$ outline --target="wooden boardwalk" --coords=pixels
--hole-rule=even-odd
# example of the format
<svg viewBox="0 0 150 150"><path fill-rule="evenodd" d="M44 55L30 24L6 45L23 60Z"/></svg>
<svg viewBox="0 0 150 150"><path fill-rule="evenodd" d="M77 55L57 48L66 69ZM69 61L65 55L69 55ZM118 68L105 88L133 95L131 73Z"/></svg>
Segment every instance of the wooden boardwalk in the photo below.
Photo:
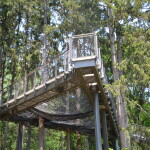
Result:
<svg viewBox="0 0 150 150"><path fill-rule="evenodd" d="M13 116L26 110L32 109L35 106L43 102L50 101L50 99L61 96L61 95L78 87L82 87L84 90L88 98L90 104L94 106L94 94L98 92L100 104L99 107L100 111L104 111L108 114L107 121L112 125L111 130L113 130L116 137L118 136L118 124L115 104L111 94L105 87L104 89L104 84L108 84L107 78L101 57L97 42L97 38L95 34L88 34L82 35L75 36L70 39L69 46L69 52L68 50L64 53L62 58L61 56L45 66L47 76L46 80L42 81L42 72L44 67L42 66L35 70L27 76L25 76L22 80L15 84L15 88L17 84L17 88L13 90L13 94L7 93L4 99L6 99L0 107L0 120L9 120L13 121L12 116ZM63 66L58 64L61 59ZM49 78L49 72L54 75ZM39 73L38 71L42 71Z"/></svg>

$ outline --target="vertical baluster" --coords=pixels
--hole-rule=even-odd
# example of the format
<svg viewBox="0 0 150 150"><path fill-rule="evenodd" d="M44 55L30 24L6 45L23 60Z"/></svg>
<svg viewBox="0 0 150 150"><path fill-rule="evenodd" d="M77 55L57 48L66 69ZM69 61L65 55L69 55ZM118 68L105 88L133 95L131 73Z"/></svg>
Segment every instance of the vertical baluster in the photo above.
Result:
<svg viewBox="0 0 150 150"><path fill-rule="evenodd" d="M97 39L97 35L95 33L94 40L94 51L95 49L94 55L98 56L98 46Z"/></svg>
<svg viewBox="0 0 150 150"><path fill-rule="evenodd" d="M49 64L46 64L45 68L46 66L46 82L48 80L49 76L49 68L48 70L49 65L48 67Z"/></svg>
<svg viewBox="0 0 150 150"><path fill-rule="evenodd" d="M57 72L58 66L57 65L58 61L56 57L55 62L55 77L57 77Z"/></svg>
<svg viewBox="0 0 150 150"><path fill-rule="evenodd" d="M24 79L24 95L26 93L27 87L27 76L25 76Z"/></svg>
<svg viewBox="0 0 150 150"><path fill-rule="evenodd" d="M66 39L66 53L64 55L65 64L66 66L65 65L64 70L67 71L68 70L68 66L69 62L68 61L68 55L69 47L68 43L69 45L68 40L68 36Z"/></svg>
<svg viewBox="0 0 150 150"><path fill-rule="evenodd" d="M15 83L15 94L14 98L16 99L18 95L18 83Z"/></svg>
<svg viewBox="0 0 150 150"><path fill-rule="evenodd" d="M64 55L64 61L63 59L64 63L64 72L67 71L67 65L66 61L67 57L66 59L66 52Z"/></svg>
<svg viewBox="0 0 150 150"><path fill-rule="evenodd" d="M33 88L37 87L36 86L36 70L34 73L34 79Z"/></svg>
<svg viewBox="0 0 150 150"><path fill-rule="evenodd" d="M69 43L69 53L70 55L69 56L71 60L73 58L73 54L72 43L72 38L70 38Z"/></svg>
<svg viewBox="0 0 150 150"><path fill-rule="evenodd" d="M7 102L11 99L9 99L10 95L10 85L7 90L8 90L7 93L8 91Z"/></svg>
<svg viewBox="0 0 150 150"><path fill-rule="evenodd" d="M69 38L69 54L67 51L68 62L67 60L68 66L68 68L66 69L70 70L71 66L71 61L70 63L71 57L72 53L71 55L72 51L71 44L71 38Z"/></svg>

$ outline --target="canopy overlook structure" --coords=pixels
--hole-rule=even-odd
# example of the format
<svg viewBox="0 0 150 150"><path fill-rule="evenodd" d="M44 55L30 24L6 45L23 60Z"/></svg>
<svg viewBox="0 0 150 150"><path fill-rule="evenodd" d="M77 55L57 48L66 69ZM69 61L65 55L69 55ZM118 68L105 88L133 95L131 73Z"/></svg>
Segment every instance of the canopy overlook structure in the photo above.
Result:
<svg viewBox="0 0 150 150"><path fill-rule="evenodd" d="M88 34L76 35L70 38L68 44L67 42L66 51L55 58L52 58L50 62L37 68L23 78L4 90L2 99L3 101L0 107L0 119L14 122L19 123L25 123L27 122L34 126L39 126L39 116L45 119L43 123L45 128L49 128L61 130L68 130L71 132L78 132L85 134L95 135L96 145L97 150L101 150L102 149L107 150L109 146L108 141L108 135L110 138L117 139L118 137L118 123L115 104L112 96L110 92L105 88L105 84L108 84L108 82L100 52L100 50L98 47L97 37L95 33L90 33ZM104 141L103 147L101 141L101 134ZM21 133L17 135L21 137ZM19 146L19 139L18 141L18 148Z"/></svg>

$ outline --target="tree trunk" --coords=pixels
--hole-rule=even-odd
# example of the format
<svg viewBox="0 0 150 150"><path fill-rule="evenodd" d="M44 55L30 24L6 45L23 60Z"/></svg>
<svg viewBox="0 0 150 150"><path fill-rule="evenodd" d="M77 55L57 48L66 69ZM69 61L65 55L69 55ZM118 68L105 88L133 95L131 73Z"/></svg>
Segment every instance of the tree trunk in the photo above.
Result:
<svg viewBox="0 0 150 150"><path fill-rule="evenodd" d="M44 26L44 31L43 35L44 33L43 40L43 46L42 61L42 66L43 64L42 71L42 83L45 83L47 79L46 64L46 57L47 49L46 45L47 41L47 36L45 31L45 27ZM46 129L44 129L44 120L43 118L39 116L39 150L44 150L45 138L46 133ZM47 25L47 0L44 0L44 25Z"/></svg>
<svg viewBox="0 0 150 150"><path fill-rule="evenodd" d="M78 111L79 112L81 108L81 103L80 99L81 95L81 90L79 87L76 91L77 99L76 108ZM81 134L77 132L76 134L77 140L77 150L81 150L82 149L81 142ZM80 124L80 120L78 118L76 122L78 124Z"/></svg>
<svg viewBox="0 0 150 150"><path fill-rule="evenodd" d="M2 70L2 63L3 65L2 60L2 48L0 51L0 106L2 103L2 76L3 78L2 72L3 68Z"/></svg>
<svg viewBox="0 0 150 150"><path fill-rule="evenodd" d="M28 128L27 137L27 143L26 150L30 150L30 146L31 138L31 125L29 124L27 128Z"/></svg>
<svg viewBox="0 0 150 150"><path fill-rule="evenodd" d="M85 150L89 150L89 141L88 136L85 136Z"/></svg>
<svg viewBox="0 0 150 150"><path fill-rule="evenodd" d="M117 35L117 39L118 43L116 44L118 44L117 49L118 47L117 55L118 53L118 63L120 66L122 59L123 55L122 48L122 37L119 35ZM123 76L123 71L121 70L119 70L120 77L122 74ZM120 32L121 32L121 31L120 30Z"/></svg>
<svg viewBox="0 0 150 150"><path fill-rule="evenodd" d="M61 150L65 150L64 141L64 137L62 133L61 134Z"/></svg>
<svg viewBox="0 0 150 150"><path fill-rule="evenodd" d="M44 33L43 40L43 46L42 61L43 68L42 75L42 83L45 83L47 78L46 67L46 60L47 46L46 45L47 41L47 37L46 32L44 27L44 31L43 35ZM47 0L44 0L44 24L46 27L47 23Z"/></svg>
<svg viewBox="0 0 150 150"><path fill-rule="evenodd" d="M5 150L6 146L7 137L8 129L8 122L6 120L5 124L6 122L4 132L4 137L2 146L2 150Z"/></svg>
<svg viewBox="0 0 150 150"><path fill-rule="evenodd" d="M22 150L23 148L23 125L21 124L18 125L18 130L17 143L16 150Z"/></svg>
<svg viewBox="0 0 150 150"><path fill-rule="evenodd" d="M77 150L81 150L82 149L81 140L81 134L77 132L76 134L77 140Z"/></svg>
<svg viewBox="0 0 150 150"><path fill-rule="evenodd" d="M66 143L67 147L67 150L71 150L70 145L71 141L70 136L70 132L69 128L66 132L66 139L67 145Z"/></svg>
<svg viewBox="0 0 150 150"><path fill-rule="evenodd" d="M40 115L39 117L39 150L44 150L44 145L45 137L44 124L44 120Z"/></svg>
<svg viewBox="0 0 150 150"><path fill-rule="evenodd" d="M67 149L68 150L72 149L70 147L71 143L70 134L71 136L69 128L66 132L66 141L67 145L66 143ZM69 96L67 94L66 103L66 113L68 116L69 112L70 105L69 100Z"/></svg>
<svg viewBox="0 0 150 150"><path fill-rule="evenodd" d="M120 132L121 148L128 148L129 146L128 139L124 129L128 128L127 127L127 122L124 120L127 120L126 111L124 103L121 95L117 95L119 96L116 96L117 109L118 115L119 124ZM117 81L118 80L120 76L119 71L116 66L117 63L118 65L117 54L115 44L115 39L113 23L113 19L112 12L111 8L108 8L109 23L108 27L109 26L110 42L111 51L112 61L112 65L113 71L114 81ZM120 90L119 88L118 90Z"/></svg>

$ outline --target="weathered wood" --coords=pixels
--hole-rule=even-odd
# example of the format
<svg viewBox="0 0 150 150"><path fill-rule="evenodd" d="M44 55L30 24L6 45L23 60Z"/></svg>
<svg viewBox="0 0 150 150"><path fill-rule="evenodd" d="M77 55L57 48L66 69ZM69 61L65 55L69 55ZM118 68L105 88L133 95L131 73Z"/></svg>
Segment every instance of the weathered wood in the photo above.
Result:
<svg viewBox="0 0 150 150"><path fill-rule="evenodd" d="M71 145L70 132L69 128L66 132L66 139L67 145L66 143L67 147L67 150L71 150L70 143Z"/></svg>
<svg viewBox="0 0 150 150"><path fill-rule="evenodd" d="M5 124L4 135L2 146L2 150L5 150L6 146L7 137L8 129L8 122L6 120Z"/></svg>
<svg viewBox="0 0 150 150"><path fill-rule="evenodd" d="M81 150L82 149L81 140L81 134L77 132L76 134L77 140L77 150Z"/></svg>
<svg viewBox="0 0 150 150"><path fill-rule="evenodd" d="M103 83L99 75L99 73L97 69L95 69L97 68L93 69L93 72L95 76L96 80L98 84L98 87L102 97L102 100L106 107L106 109L108 112L109 113L111 122L115 130L115 135L117 138L118 134L118 129L114 121L115 116L114 116L112 111L109 105L108 97L107 97L105 92L103 88ZM115 109L116 112L116 108L113 107L112 109Z"/></svg>
<svg viewBox="0 0 150 150"><path fill-rule="evenodd" d="M30 150L31 137L31 127L30 122L27 127L27 143L26 150Z"/></svg>
<svg viewBox="0 0 150 150"><path fill-rule="evenodd" d="M18 125L18 130L17 141L16 150L22 150L23 148L23 125L21 124Z"/></svg>
<svg viewBox="0 0 150 150"><path fill-rule="evenodd" d="M2 96L3 84L3 80L2 82L3 78L3 67L2 66L3 62L2 55L3 51L2 53L3 50L1 48L0 53L0 107L2 103Z"/></svg>
<svg viewBox="0 0 150 150"><path fill-rule="evenodd" d="M89 147L89 141L88 136L85 136L85 150L90 150Z"/></svg>
<svg viewBox="0 0 150 150"><path fill-rule="evenodd" d="M88 84L87 84L85 79L82 74L80 70L78 68L77 72L81 80L82 87L83 87L86 93L90 103L92 104L93 102L93 97L90 90L88 89L90 89Z"/></svg>
<svg viewBox="0 0 150 150"><path fill-rule="evenodd" d="M118 117L120 129L121 148L123 149L125 148L129 148L129 141L126 133L124 129L126 129L128 125L127 120L127 115L125 104L123 100L121 95L117 95L119 96L116 96L117 107L118 113ZM108 21L109 21L108 25L110 38L110 45L111 51L112 63L113 75L114 81L117 81L120 77L120 73L118 69L116 64L118 64L117 52L115 42L115 38L117 37L115 37L113 21L112 9L109 6L108 8L108 18L109 16ZM117 89L118 91L121 89Z"/></svg>
<svg viewBox="0 0 150 150"><path fill-rule="evenodd" d="M61 132L61 150L65 150L65 144L64 143L65 139L63 134Z"/></svg>
<svg viewBox="0 0 150 150"><path fill-rule="evenodd" d="M5 119L7 117L6 113L8 112L9 113L13 108L13 110L17 110L16 112L22 111L23 109L19 109L18 105L19 106L25 104L24 107L25 105L24 109L27 109L28 108L38 104L38 103L46 101L51 98L57 97L58 96L64 93L53 92L60 86L64 86L65 87L64 92L66 92L72 89L73 89L78 86L78 84L76 85L72 84L67 84L71 81L75 81L74 82L77 80L77 76L71 72L68 74L68 78L64 78L64 74L59 76L61 76L61 77L57 83L55 81L56 79L46 82L46 90L45 88L45 84L41 85L40 84L40 88L35 88L35 90L32 90L27 93L25 93L25 95L20 96L20 99L17 98L17 101L14 99L5 104L1 106L0 115L2 119L2 116L1 116L4 112L5 116L4 114ZM31 102L33 102L32 104L33 105L28 105L29 103L31 104ZM47 92L50 92L50 94L47 94ZM41 97L42 94L42 99ZM67 86L69 85L69 87ZM7 106L8 104L8 108Z"/></svg>
<svg viewBox="0 0 150 150"><path fill-rule="evenodd" d="M45 136L44 125L44 120L40 115L39 117L39 150L44 150L44 141L45 139L44 140Z"/></svg>
<svg viewBox="0 0 150 150"><path fill-rule="evenodd" d="M92 102L93 100L93 93L91 90L89 85L90 77L92 78L92 82L94 80L96 81L94 83L90 83L92 87L95 84L97 91L95 92L99 92L102 98L102 104L99 108L106 109L107 112L114 128L117 136L117 128L114 121L115 116L113 114L113 105L109 106L109 101L107 95L104 90L102 80L101 80L97 66L90 66L92 67L87 67L76 69L75 68L73 72L69 72L66 74L64 73L46 82L46 84L43 84L30 91L26 92L25 95L24 95L17 97L16 102L14 101L16 100L12 100L8 102L8 107L5 105L2 106L0 112L1 117L8 117L13 114L14 115L24 110L34 106L42 102L48 101L49 100L55 97L60 96L66 92L74 89L81 86L84 88L88 97ZM93 58L96 65L96 60L94 56ZM78 61L82 62L81 57ZM66 127L62 128L66 130ZM82 59L87 59L83 57ZM89 59L88 57L87 60ZM53 126L48 126L51 127Z"/></svg>

